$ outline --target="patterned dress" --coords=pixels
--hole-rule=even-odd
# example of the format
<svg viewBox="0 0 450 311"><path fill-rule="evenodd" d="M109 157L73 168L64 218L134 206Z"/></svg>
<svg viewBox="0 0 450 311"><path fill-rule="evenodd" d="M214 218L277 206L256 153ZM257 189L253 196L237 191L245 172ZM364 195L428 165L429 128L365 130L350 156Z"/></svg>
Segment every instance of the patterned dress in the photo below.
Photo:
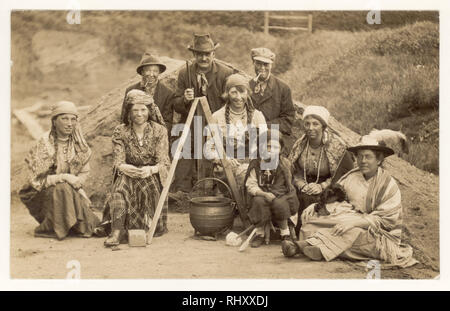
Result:
<svg viewBox="0 0 450 311"><path fill-rule="evenodd" d="M111 195L107 202L104 217L111 219L113 228L117 228L117 223L121 222L120 226L126 229L141 229L148 230L152 222L162 189L162 186L167 178L168 172L170 165L167 131L164 126L153 121L149 121L146 126L141 146L132 127L122 124L116 127L112 135L115 177ZM157 165L159 172L146 178L132 178L118 171L117 167L122 164L130 164L137 167L152 166ZM168 205L166 200L157 225L156 232L160 232L166 228L167 222Z"/></svg>

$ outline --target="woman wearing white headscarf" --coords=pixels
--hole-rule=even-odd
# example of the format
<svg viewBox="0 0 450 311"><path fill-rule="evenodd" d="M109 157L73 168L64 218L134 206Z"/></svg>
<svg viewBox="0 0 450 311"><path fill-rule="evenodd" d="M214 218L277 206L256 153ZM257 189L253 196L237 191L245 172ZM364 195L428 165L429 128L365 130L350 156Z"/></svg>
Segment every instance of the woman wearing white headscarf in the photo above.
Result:
<svg viewBox="0 0 450 311"><path fill-rule="evenodd" d="M31 149L26 159L29 171L28 183L23 187L19 194L22 201L26 206L31 214L40 224L35 230L35 236L53 237L55 234L58 239L63 239L71 232L87 237L91 236L95 227L99 221L89 207L90 201L82 188L89 174L89 162L91 155L91 151L82 134L78 119L79 115L75 105L71 102L61 101L53 107L51 116L52 128Z"/></svg>
<svg viewBox="0 0 450 311"><path fill-rule="evenodd" d="M296 141L293 146L288 158L293 169L293 183L297 190L300 205L299 214L310 204L318 202L320 195L324 189L330 186L333 180L337 180L341 176L348 171L353 168L353 160L350 153L346 149L347 146L343 140L329 130L328 125L330 114L326 108L321 106L307 106L303 113L303 123L305 134ZM297 233L300 231L301 222L299 218L296 228Z"/></svg>

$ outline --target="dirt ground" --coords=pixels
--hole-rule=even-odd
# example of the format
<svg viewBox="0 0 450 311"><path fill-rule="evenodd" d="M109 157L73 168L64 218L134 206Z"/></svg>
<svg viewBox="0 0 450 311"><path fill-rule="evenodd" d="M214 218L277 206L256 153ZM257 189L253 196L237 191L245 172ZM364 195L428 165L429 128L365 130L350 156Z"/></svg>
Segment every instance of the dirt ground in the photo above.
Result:
<svg viewBox="0 0 450 311"><path fill-rule="evenodd" d="M237 247L226 246L224 240L210 241L196 239L187 213L169 213L169 233L159 238L154 238L152 244L144 248L131 248L126 244L120 245L120 250L114 251L103 246L103 238L84 238L70 237L62 241L50 238L33 238L33 231L37 224L17 198L13 196L11 212L11 266L10 270L12 279L65 279L70 269L65 265L72 260L80 261L80 278L86 279L230 279L366 279L367 273L364 268L350 263L338 260L329 263L311 261L305 257L285 258L282 254L279 241L272 241L270 245L254 249L250 247L243 252L239 252ZM381 271L381 278L434 278L438 273L422 267L414 267L409 269Z"/></svg>

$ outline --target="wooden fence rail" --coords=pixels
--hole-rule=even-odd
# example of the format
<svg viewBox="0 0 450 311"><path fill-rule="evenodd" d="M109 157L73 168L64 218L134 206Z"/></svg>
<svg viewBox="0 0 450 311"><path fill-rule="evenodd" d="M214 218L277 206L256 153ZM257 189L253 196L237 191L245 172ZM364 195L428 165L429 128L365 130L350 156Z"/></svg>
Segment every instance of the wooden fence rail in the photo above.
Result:
<svg viewBox="0 0 450 311"><path fill-rule="evenodd" d="M265 12L264 19L264 33L269 35L269 30L272 29L291 31L307 31L312 34L312 14L295 16L289 15L270 15L269 12ZM307 25L298 26L300 25L287 27L289 26L270 25L270 20L276 20L278 21L283 20L300 21L304 24L306 21Z"/></svg>

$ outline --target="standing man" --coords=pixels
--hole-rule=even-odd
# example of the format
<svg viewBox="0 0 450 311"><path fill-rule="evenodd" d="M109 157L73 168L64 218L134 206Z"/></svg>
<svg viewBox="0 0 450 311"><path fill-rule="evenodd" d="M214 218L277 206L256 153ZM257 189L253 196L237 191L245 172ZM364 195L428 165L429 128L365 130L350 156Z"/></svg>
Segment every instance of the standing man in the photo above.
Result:
<svg viewBox="0 0 450 311"><path fill-rule="evenodd" d="M158 107L163 118L169 135L172 127L173 109L173 105L172 101L175 93L162 83L159 80L159 75L166 70L166 65L155 55L149 52L145 52L142 57L139 65L136 70L138 74L142 76L142 81L130 86L126 89L120 120L121 118L121 123L125 123L126 113L126 104L125 100L129 91L136 89L143 91L152 97L154 102Z"/></svg>
<svg viewBox="0 0 450 311"><path fill-rule="evenodd" d="M225 90L225 83L228 76L234 73L233 69L218 63L215 60L215 51L219 44L213 42L209 34L194 34L193 44L187 47L193 54L194 58L194 62L189 65L189 75L186 67L181 69L178 76L177 87L174 100L174 107L175 111L181 114L181 118L180 123L185 122L194 98L197 97L206 96L212 113L216 112L224 105L224 101L221 97ZM180 159L175 173L176 177L172 186L172 191L177 191L190 192L197 175L195 159ZM191 141L186 143L191 143L191 150L193 150L193 135L191 135ZM193 133L193 128L191 125L191 133ZM209 163L203 160L204 164Z"/></svg>
<svg viewBox="0 0 450 311"><path fill-rule="evenodd" d="M251 56L255 69L256 77L249 82L252 93L251 97L253 101L255 108L259 110L263 113L269 128L271 124L278 124L281 132L285 135L291 136L291 128L294 121L295 111L291 95L291 91L288 85L273 75L271 73L273 62L275 58L275 54L267 48L262 47L251 50Z"/></svg>

